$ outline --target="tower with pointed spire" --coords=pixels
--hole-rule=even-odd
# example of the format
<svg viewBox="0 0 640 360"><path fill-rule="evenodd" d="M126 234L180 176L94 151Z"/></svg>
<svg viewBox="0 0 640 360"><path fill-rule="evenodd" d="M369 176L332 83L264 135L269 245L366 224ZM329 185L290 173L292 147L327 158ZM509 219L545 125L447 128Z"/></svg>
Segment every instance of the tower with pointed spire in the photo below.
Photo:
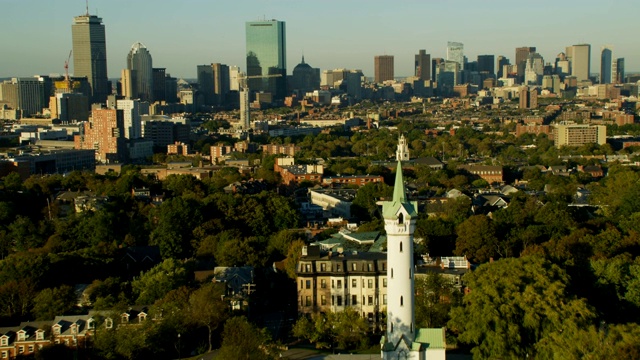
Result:
<svg viewBox="0 0 640 360"><path fill-rule="evenodd" d="M392 200L382 202L382 210L387 238L387 324L386 333L381 340L381 354L383 359L426 359L429 353L429 359L444 359L445 352L444 329L416 329L415 321L414 276L414 258L413 253L414 235L418 213L417 202L408 200L406 195L402 171L402 165L400 159L397 164L396 175Z"/></svg>
<svg viewBox="0 0 640 360"><path fill-rule="evenodd" d="M406 138L402 134L398 140L398 144L396 152L396 161L400 162L401 161L406 161L410 160L410 154Z"/></svg>

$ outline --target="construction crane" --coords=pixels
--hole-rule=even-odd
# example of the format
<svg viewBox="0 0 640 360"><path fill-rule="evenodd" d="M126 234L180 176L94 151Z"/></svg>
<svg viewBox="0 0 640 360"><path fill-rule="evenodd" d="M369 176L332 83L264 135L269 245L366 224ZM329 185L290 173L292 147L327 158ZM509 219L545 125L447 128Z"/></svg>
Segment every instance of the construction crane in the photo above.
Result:
<svg viewBox="0 0 640 360"><path fill-rule="evenodd" d="M69 71L68 71L70 59L71 59L72 51L72 49L69 54L67 59L64 64L65 74L65 81L68 82L69 82Z"/></svg>

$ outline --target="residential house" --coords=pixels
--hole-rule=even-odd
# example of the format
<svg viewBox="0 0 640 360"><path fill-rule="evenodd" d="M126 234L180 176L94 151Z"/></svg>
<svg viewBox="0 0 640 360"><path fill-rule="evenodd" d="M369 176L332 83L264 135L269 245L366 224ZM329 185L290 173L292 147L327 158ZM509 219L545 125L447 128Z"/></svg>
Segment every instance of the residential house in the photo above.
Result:
<svg viewBox="0 0 640 360"><path fill-rule="evenodd" d="M243 267L216 267L214 270L213 282L225 283L225 300L227 300L233 310L241 310L247 308L249 304L249 297L254 290L255 292L254 273L254 269L250 266L245 266Z"/></svg>

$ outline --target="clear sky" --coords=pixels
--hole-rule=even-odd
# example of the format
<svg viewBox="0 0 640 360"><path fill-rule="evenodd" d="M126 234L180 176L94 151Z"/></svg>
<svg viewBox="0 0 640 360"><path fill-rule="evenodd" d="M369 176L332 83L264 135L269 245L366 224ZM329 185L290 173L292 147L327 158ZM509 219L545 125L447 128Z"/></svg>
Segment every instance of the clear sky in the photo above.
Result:
<svg viewBox="0 0 640 360"><path fill-rule="evenodd" d="M109 77L119 77L132 43L141 42L147 46L153 58L153 67L165 67L172 76L190 78L196 77L196 65L218 62L245 68L245 22L266 18L285 21L287 34L287 66L289 74L304 54L307 63L322 70L337 68L363 69L365 76L373 76L373 59L375 55L395 55L395 76L413 75L413 58L419 49L425 49L434 57L446 57L446 41L455 41L464 43L464 52L470 61L482 54L505 55L514 63L516 46L535 46L547 62L553 62L557 54L564 51L568 44L591 43L591 73L599 72L601 46L614 45L614 58L625 57L626 72L640 71L640 44L637 15L640 11L640 0L595 1L591 0L484 1L474 0L234 0L89 0L89 12L102 17L106 28ZM86 13L84 0L0 0L2 19L0 23L0 77L31 76L37 74L64 73L63 65L72 47L71 28L73 17Z"/></svg>

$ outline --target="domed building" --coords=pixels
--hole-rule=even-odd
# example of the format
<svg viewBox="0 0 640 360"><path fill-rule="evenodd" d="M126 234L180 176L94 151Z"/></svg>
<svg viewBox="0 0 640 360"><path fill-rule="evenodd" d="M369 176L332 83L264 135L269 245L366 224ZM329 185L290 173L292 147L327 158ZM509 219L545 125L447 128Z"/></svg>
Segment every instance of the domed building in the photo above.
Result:
<svg viewBox="0 0 640 360"><path fill-rule="evenodd" d="M302 61L293 70L290 83L292 92L298 94L298 96L302 96L306 93L320 88L320 68L312 68L309 64L305 63L304 56L302 56Z"/></svg>

